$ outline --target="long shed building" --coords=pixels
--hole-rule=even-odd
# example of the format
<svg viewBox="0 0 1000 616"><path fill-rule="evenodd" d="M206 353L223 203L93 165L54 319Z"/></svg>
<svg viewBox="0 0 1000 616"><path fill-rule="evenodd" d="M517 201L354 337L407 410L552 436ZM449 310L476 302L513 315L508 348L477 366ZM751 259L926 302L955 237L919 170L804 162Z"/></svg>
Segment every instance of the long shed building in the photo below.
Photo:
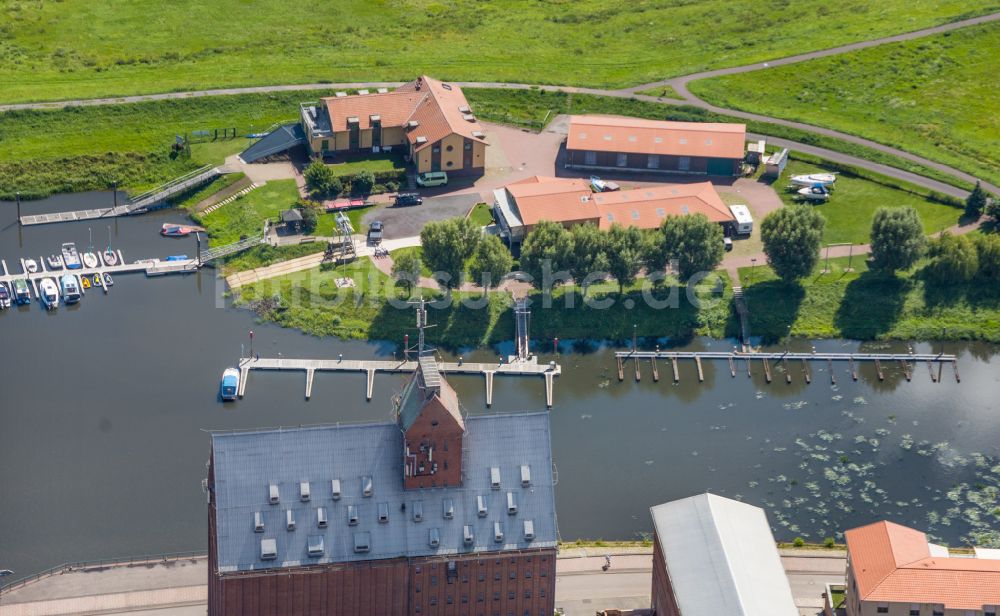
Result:
<svg viewBox="0 0 1000 616"><path fill-rule="evenodd" d="M659 121L628 117L597 115L571 115L566 145L566 167L580 169L727 176L735 176L741 173L745 151L746 129L745 124Z"/></svg>

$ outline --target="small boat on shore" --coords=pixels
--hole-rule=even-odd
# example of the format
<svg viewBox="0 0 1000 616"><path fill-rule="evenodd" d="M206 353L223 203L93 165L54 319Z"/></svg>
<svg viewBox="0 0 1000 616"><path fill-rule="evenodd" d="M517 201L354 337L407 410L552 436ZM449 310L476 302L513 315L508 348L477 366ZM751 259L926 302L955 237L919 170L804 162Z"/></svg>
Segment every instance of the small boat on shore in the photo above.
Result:
<svg viewBox="0 0 1000 616"><path fill-rule="evenodd" d="M59 299L58 288L55 282L50 278L44 278L39 281L39 289L40 299L45 307L49 310L53 310L57 308Z"/></svg>
<svg viewBox="0 0 1000 616"><path fill-rule="evenodd" d="M62 294L64 302L68 305L74 304L80 301L82 294L80 290L80 284L76 276L72 274L66 274L61 277Z"/></svg>
<svg viewBox="0 0 1000 616"><path fill-rule="evenodd" d="M30 288L26 280L22 279L15 279L13 283L14 299L18 305L22 305L30 303L31 299Z"/></svg>
<svg viewBox="0 0 1000 616"><path fill-rule="evenodd" d="M0 310L4 310L10 308L12 304L12 298L10 290L6 282L0 282Z"/></svg>
<svg viewBox="0 0 1000 616"><path fill-rule="evenodd" d="M174 255L166 257L166 261L170 262L185 261L189 260L188 255Z"/></svg>
<svg viewBox="0 0 1000 616"><path fill-rule="evenodd" d="M828 200L830 196L829 188L821 184L817 184L812 186L802 188L797 191L797 194L803 199L814 202L824 202Z"/></svg>
<svg viewBox="0 0 1000 616"><path fill-rule="evenodd" d="M109 266L113 266L118 264L118 256L114 251L109 248L102 253L104 263Z"/></svg>
<svg viewBox="0 0 1000 616"><path fill-rule="evenodd" d="M31 259L24 259L24 267L27 273L37 273L39 270L38 265L35 260Z"/></svg>
<svg viewBox="0 0 1000 616"><path fill-rule="evenodd" d="M79 269L82 267L76 247L74 243L70 242L68 243L63 243L61 249L63 262L66 269Z"/></svg>
<svg viewBox="0 0 1000 616"><path fill-rule="evenodd" d="M82 256L83 264L88 268L95 268L99 266L99 261L97 255L92 252L85 252Z"/></svg>
<svg viewBox="0 0 1000 616"><path fill-rule="evenodd" d="M46 258L49 269L55 270L59 270L63 268L63 260L61 256L53 254Z"/></svg>
<svg viewBox="0 0 1000 616"><path fill-rule="evenodd" d="M835 173L816 173L814 174L792 176L790 180L792 184L799 186L811 187L818 184L828 187L833 185L837 178Z"/></svg>
<svg viewBox="0 0 1000 616"><path fill-rule="evenodd" d="M220 396L223 401L231 401L236 400L239 388L240 374L240 370L230 367L224 371L220 385Z"/></svg>
<svg viewBox="0 0 1000 616"><path fill-rule="evenodd" d="M203 228L198 226L166 223L161 226L161 235L168 237L183 237L195 232L200 232L206 230Z"/></svg>

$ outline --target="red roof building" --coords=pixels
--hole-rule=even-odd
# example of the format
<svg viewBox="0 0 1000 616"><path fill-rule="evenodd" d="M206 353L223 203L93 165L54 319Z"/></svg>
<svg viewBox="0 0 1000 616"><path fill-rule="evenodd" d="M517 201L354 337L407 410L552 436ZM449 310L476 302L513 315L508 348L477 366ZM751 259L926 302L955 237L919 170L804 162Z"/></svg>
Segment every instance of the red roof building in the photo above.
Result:
<svg viewBox="0 0 1000 616"><path fill-rule="evenodd" d="M995 551L977 549L974 554L952 555L946 547L929 543L923 532L887 521L883 521L846 531L848 552L847 589L845 600L848 616L874 616L878 614L892 614L928 616L996 616L1000 598L1000 559Z"/></svg>

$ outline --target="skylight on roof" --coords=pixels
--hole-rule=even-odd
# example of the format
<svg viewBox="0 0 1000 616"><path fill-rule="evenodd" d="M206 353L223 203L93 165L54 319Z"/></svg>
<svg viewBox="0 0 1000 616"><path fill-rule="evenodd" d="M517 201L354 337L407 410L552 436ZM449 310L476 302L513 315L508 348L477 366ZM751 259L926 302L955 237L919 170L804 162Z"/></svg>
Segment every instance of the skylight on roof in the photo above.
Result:
<svg viewBox="0 0 1000 616"><path fill-rule="evenodd" d="M451 85L446 83L442 83L441 85L443 89L450 91L452 90L452 86Z"/></svg>

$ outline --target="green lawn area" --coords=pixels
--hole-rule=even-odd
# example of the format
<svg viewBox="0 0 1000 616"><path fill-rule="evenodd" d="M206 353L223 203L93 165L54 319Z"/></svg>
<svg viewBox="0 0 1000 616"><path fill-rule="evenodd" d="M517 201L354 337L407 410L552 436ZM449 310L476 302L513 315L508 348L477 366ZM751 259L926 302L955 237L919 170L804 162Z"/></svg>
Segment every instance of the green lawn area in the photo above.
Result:
<svg viewBox="0 0 1000 616"><path fill-rule="evenodd" d="M472 222L479 226L487 226L493 222L492 207L485 203L477 203L472 209L469 217Z"/></svg>
<svg viewBox="0 0 1000 616"><path fill-rule="evenodd" d="M788 335L815 338L926 340L946 339L1000 341L1000 291L978 283L941 288L925 284L917 271L887 278L868 271L865 258L855 256L852 261L853 272L846 272L847 258L830 259L832 273L820 274L825 262L821 261L813 275L798 285L787 285L778 280L769 267L741 268L739 272L750 313L751 334L775 341Z"/></svg>
<svg viewBox="0 0 1000 616"><path fill-rule="evenodd" d="M841 152L915 173L970 190L972 185L945 174L899 157L837 139L809 133L793 128L761 122L744 120L685 105L669 105L617 97L610 97L576 93L550 92L542 90L490 89L465 88L465 93L474 112L483 120L517 125L540 130L555 114L610 114L664 120L706 122L730 122L745 123L749 132L788 139Z"/></svg>
<svg viewBox="0 0 1000 616"><path fill-rule="evenodd" d="M833 586L830 591L831 595L830 599L833 609L844 608L845 594L845 588L842 586Z"/></svg>
<svg viewBox="0 0 1000 616"><path fill-rule="evenodd" d="M893 207L912 206L917 210L928 234L943 230L958 223L963 213L961 208L936 202L924 196L928 191L893 180L897 184L911 188L913 193L867 179L840 173L829 201L823 204L813 205L826 220L823 243L868 243L872 218L878 207ZM795 193L785 189L791 176L826 171L835 171L837 169L791 159L782 175L773 186L786 204L794 203Z"/></svg>
<svg viewBox="0 0 1000 616"><path fill-rule="evenodd" d="M637 93L641 95L651 96L670 99L681 99L682 97L678 94L674 88L668 85L669 86L659 86L638 91Z"/></svg>
<svg viewBox="0 0 1000 616"><path fill-rule="evenodd" d="M267 266L271 264L325 251L325 244L319 243L304 243L277 247L268 245L262 245L224 259L222 270L225 276L235 272L248 270Z"/></svg>
<svg viewBox="0 0 1000 616"><path fill-rule="evenodd" d="M348 0L310 4L308 19L297 19L287 3L276 0L218 0L213 2L136 0L126 3L103 0L64 0L60 2L16 1L2 5L3 42L0 49L1 102L109 96L230 86L369 80L407 80L424 71L446 79L563 83L596 86L618 86L641 83L710 68L749 63L925 27L995 9L994 0L939 0L932 2L845 0L833 8L824 0L800 0L770 11L749 0L608 3L603 0L540 2L533 0L497 0L490 2L399 0L392 2Z"/></svg>
<svg viewBox="0 0 1000 616"><path fill-rule="evenodd" d="M406 169L406 164L400 151L391 153L369 154L362 157L356 157L346 160L335 160L327 165L339 176L346 175L352 175L364 170L372 171L374 173Z"/></svg>
<svg viewBox="0 0 1000 616"><path fill-rule="evenodd" d="M322 267L241 287L238 304L253 306L254 300L279 294L282 299L280 309L259 315L264 319L314 335L398 341L412 325L413 310L394 307L387 301L391 279L373 266L367 257L353 263L329 269ZM595 285L589 293L594 298L611 297L615 304L606 310L584 306L577 288L559 288L553 295L552 307L545 308L536 293L532 317L532 334L539 338L625 339L631 337L634 325L639 336L667 336L683 338L698 334L722 336L731 323L731 290L724 272L716 274L699 283L698 297L717 299L698 310L684 299L686 290L673 283L651 292L657 299L665 300L673 290L680 299L677 307L658 309L646 305L638 283L628 288L624 297L617 295L617 284ZM455 302L449 308L431 308L429 321L437 326L430 333L430 342L452 348L468 345L479 346L511 339L514 326L509 293L490 293L482 308L458 303L460 299L479 300L481 293L454 293ZM355 279L355 288L337 288L334 281L342 276ZM438 291L423 289L423 296L431 300L440 298ZM567 295L574 295L574 307L567 307ZM406 299L403 289L395 289L398 298ZM626 308L629 299L635 304L633 309Z"/></svg>
<svg viewBox="0 0 1000 616"><path fill-rule="evenodd" d="M856 134L945 163L992 182L1000 184L1000 91L996 86L1000 65L1000 29L994 23L912 41L882 46L800 64L691 83L691 91L718 105L798 120Z"/></svg>
<svg viewBox="0 0 1000 616"><path fill-rule="evenodd" d="M271 181L207 215L194 218L207 230L211 246L223 245L238 241L241 236L250 236L260 233L265 219L277 220L281 211L294 205L299 197L297 188L294 180Z"/></svg>
<svg viewBox="0 0 1000 616"><path fill-rule="evenodd" d="M237 173L230 173L218 176L200 187L176 197L170 200L172 206L187 209L191 209L203 200L213 195L238 182L246 177L241 171Z"/></svg>
<svg viewBox="0 0 1000 616"><path fill-rule="evenodd" d="M339 233L334 231L336 215L321 210L318 214L318 219L317 226L311 235L325 237L331 237ZM365 231L361 221L365 214L371 210L373 206L358 208L347 211L347 215L356 233L364 233Z"/></svg>

